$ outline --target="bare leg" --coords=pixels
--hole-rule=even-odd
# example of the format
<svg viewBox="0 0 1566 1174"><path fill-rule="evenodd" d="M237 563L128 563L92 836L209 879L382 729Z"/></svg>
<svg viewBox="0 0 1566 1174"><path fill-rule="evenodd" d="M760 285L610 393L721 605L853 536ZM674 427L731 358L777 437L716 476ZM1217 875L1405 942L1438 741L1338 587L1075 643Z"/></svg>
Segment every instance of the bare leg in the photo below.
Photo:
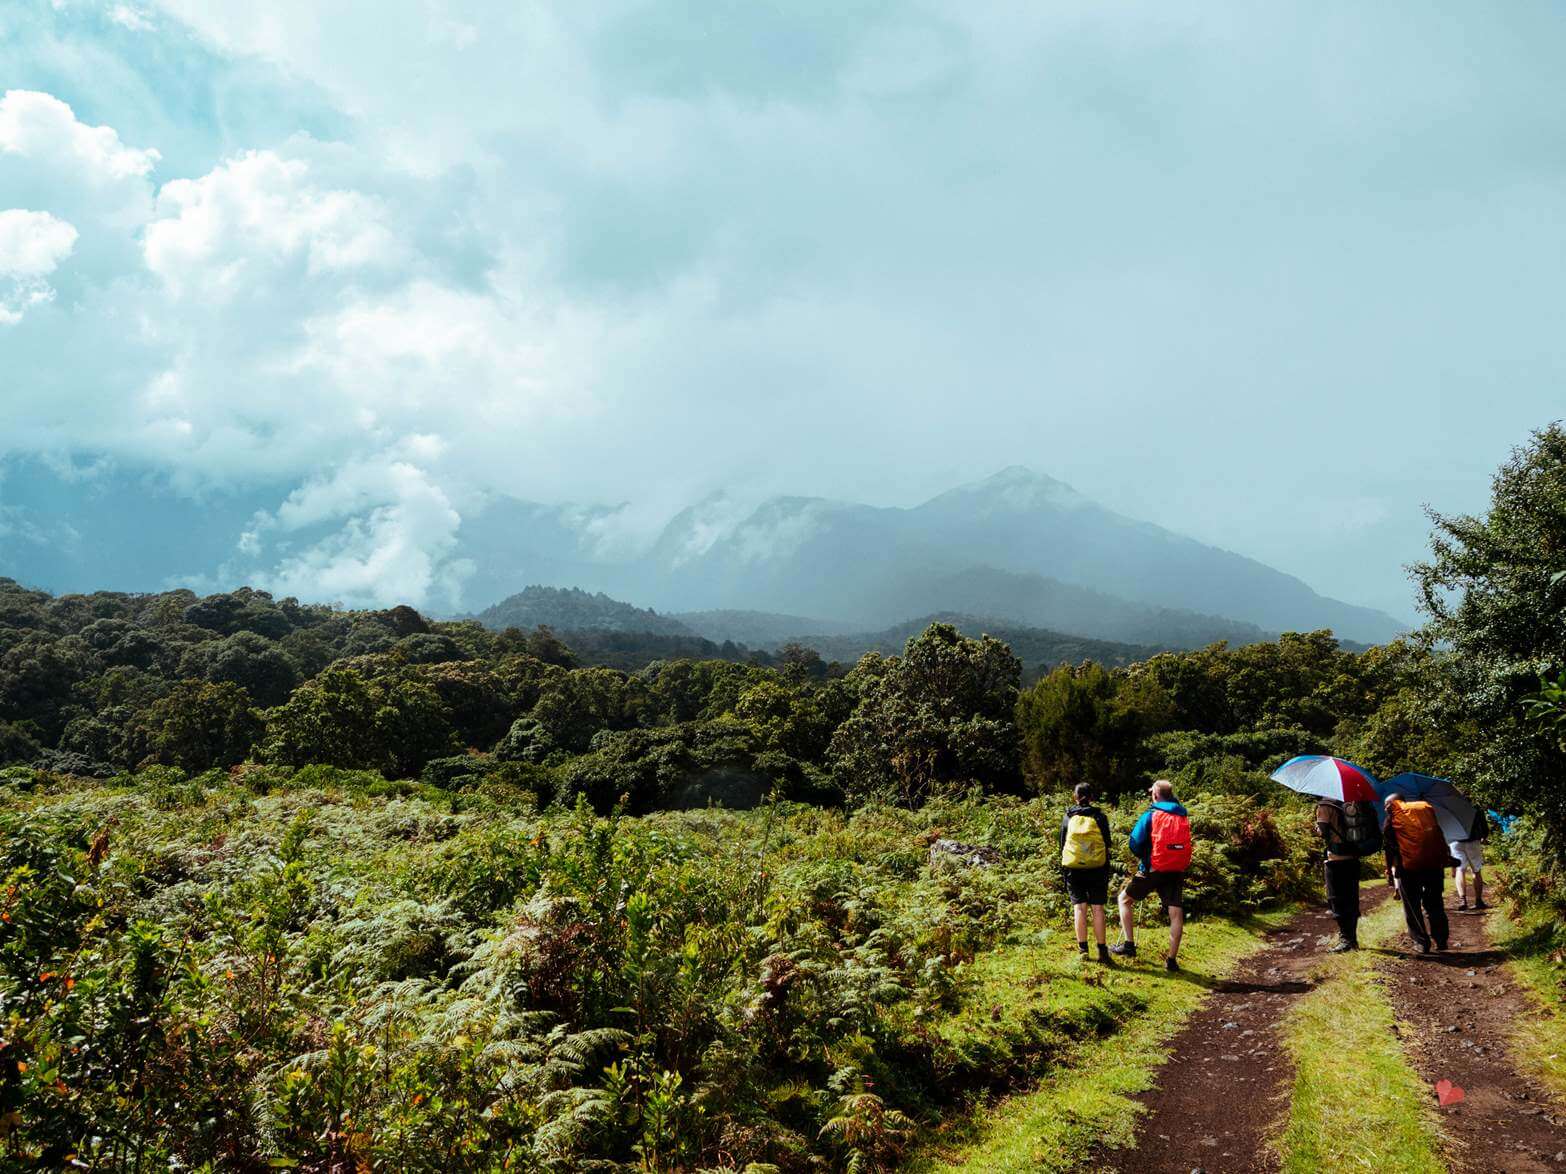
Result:
<svg viewBox="0 0 1566 1174"><path fill-rule="evenodd" d="M1103 905L1093 905L1092 911L1093 926L1096 944L1101 948L1106 944L1106 922L1105 909Z"/></svg>
<svg viewBox="0 0 1566 1174"><path fill-rule="evenodd" d="M1472 873L1475 898L1475 904L1482 904L1484 899L1483 890L1483 880L1481 872L1474 870Z"/></svg>
<svg viewBox="0 0 1566 1174"><path fill-rule="evenodd" d="M1468 901L1467 890L1465 882L1466 876L1466 871L1464 867L1460 866L1454 870L1454 887L1460 905L1466 905Z"/></svg>
<svg viewBox="0 0 1566 1174"><path fill-rule="evenodd" d="M1169 909L1170 929L1170 940L1169 957L1174 959L1178 954L1183 932L1183 908L1178 906Z"/></svg>
<svg viewBox="0 0 1566 1174"><path fill-rule="evenodd" d="M1076 939L1079 944L1085 944L1087 940L1087 905L1077 902L1074 906L1074 924Z"/></svg>
<svg viewBox="0 0 1566 1174"><path fill-rule="evenodd" d="M1134 905L1127 890L1122 889L1118 901L1123 940L1128 943L1134 943L1134 932L1133 917Z"/></svg>

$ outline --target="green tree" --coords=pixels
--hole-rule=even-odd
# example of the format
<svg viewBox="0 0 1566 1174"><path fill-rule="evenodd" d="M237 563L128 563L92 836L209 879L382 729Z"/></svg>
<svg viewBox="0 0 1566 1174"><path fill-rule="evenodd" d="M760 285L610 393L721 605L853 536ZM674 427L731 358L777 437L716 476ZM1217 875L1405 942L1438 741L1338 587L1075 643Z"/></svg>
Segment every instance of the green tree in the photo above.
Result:
<svg viewBox="0 0 1566 1174"><path fill-rule="evenodd" d="M1111 795L1134 787L1150 764L1145 738L1168 727L1174 709L1157 678L1149 673L1116 673L1091 662L1076 667L1061 665L1019 696L1016 719L1023 740L1026 772L1030 783L1038 790L1065 790L1081 782L1092 783L1102 794Z"/></svg>
<svg viewBox="0 0 1566 1174"><path fill-rule="evenodd" d="M429 760L454 753L459 748L448 712L435 689L423 681L390 675L370 680L351 667L334 667L297 689L285 704L266 712L265 756L269 761L295 766L319 763L350 768L378 770L390 777L415 777Z"/></svg>
<svg viewBox="0 0 1566 1174"><path fill-rule="evenodd" d="M140 718L138 734L148 756L158 762L179 767L194 774L214 766L230 766L246 760L265 727L252 706L252 700L246 690L233 683L189 680L176 683L168 694L154 703Z"/></svg>
<svg viewBox="0 0 1566 1174"><path fill-rule="evenodd" d="M1528 720L1525 700L1538 692L1540 677L1566 669L1566 511L1566 433L1558 423L1535 433L1494 476L1489 512L1479 517L1434 515L1430 558L1411 569L1429 619L1423 634L1431 644L1447 648L1448 711L1453 721L1466 723L1471 736L1457 757L1456 774L1490 804L1538 816L1547 830L1547 846L1558 861L1566 860L1566 750L1547 724Z"/></svg>
<svg viewBox="0 0 1566 1174"><path fill-rule="evenodd" d="M624 730L636 727L646 706L646 690L641 681L611 669L589 668L574 670L556 678L542 690L532 714L556 745L576 753L587 750L594 734L601 730Z"/></svg>
<svg viewBox="0 0 1566 1174"><path fill-rule="evenodd" d="M1014 715L1022 666L1006 645L993 637L966 638L951 624L936 623L908 642L902 657L890 659L868 654L850 675L860 689L860 699L851 716L834 732L829 755L845 794L853 799L884 798L909 805L975 784L992 791L1014 791L1021 786L1019 751Z"/></svg>

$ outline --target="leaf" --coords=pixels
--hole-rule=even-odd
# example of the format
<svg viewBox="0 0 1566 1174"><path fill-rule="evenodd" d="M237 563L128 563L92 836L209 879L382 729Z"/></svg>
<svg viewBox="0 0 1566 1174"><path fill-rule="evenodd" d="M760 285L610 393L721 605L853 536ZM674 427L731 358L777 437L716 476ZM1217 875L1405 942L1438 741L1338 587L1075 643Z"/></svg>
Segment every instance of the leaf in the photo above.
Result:
<svg viewBox="0 0 1566 1174"><path fill-rule="evenodd" d="M1448 1079L1443 1078L1436 1083L1435 1088L1439 1104L1444 1107L1454 1104L1462 1103L1465 1099L1465 1093L1462 1087L1454 1084Z"/></svg>

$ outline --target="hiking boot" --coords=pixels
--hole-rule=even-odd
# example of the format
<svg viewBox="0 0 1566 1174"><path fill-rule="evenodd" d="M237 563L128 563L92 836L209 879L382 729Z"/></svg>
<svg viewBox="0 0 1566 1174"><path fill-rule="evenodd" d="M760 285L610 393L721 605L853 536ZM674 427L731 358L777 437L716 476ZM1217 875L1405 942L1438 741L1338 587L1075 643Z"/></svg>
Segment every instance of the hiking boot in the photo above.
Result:
<svg viewBox="0 0 1566 1174"><path fill-rule="evenodd" d="M1165 965L1168 972L1178 972L1180 969L1177 959L1172 956L1168 956Z"/></svg>
<svg viewBox="0 0 1566 1174"><path fill-rule="evenodd" d="M1111 953L1109 947L1100 943L1097 947L1097 958L1100 963L1111 963Z"/></svg>
<svg viewBox="0 0 1566 1174"><path fill-rule="evenodd" d="M1473 907L1476 910L1486 910L1492 907L1488 903L1482 900L1477 900Z"/></svg>
<svg viewBox="0 0 1566 1174"><path fill-rule="evenodd" d="M1469 908L1468 902L1464 901L1457 906L1458 911L1467 911Z"/></svg>
<svg viewBox="0 0 1566 1174"><path fill-rule="evenodd" d="M1418 943L1418 950L1420 954L1427 955L1431 953L1433 948L1431 943L1428 942Z"/></svg>
<svg viewBox="0 0 1566 1174"><path fill-rule="evenodd" d="M1084 958L1086 958L1088 954L1088 944L1084 941L1079 941L1077 944L1080 955Z"/></svg>
<svg viewBox="0 0 1566 1174"><path fill-rule="evenodd" d="M1108 947L1109 953L1116 956L1131 958L1136 957L1136 949L1134 942L1126 941L1116 945Z"/></svg>
<svg viewBox="0 0 1566 1174"><path fill-rule="evenodd" d="M1357 944L1345 939L1340 939L1340 941L1330 948L1329 952L1334 953L1341 953L1351 951L1357 949Z"/></svg>

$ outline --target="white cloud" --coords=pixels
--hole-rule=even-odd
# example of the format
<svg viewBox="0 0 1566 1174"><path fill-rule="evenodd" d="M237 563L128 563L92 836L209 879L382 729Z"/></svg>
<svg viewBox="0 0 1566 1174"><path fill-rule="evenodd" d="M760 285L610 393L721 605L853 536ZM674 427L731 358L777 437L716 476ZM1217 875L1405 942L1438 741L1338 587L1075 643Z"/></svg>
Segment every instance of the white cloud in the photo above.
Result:
<svg viewBox="0 0 1566 1174"><path fill-rule="evenodd" d="M357 191L320 189L310 182L308 162L284 158L271 151L253 151L226 162L199 179L170 181L158 193L156 218L145 228L144 247L147 266L178 296L225 297L273 278L292 262L302 263L307 276L331 275L398 261L400 250L380 202Z"/></svg>
<svg viewBox="0 0 1566 1174"><path fill-rule="evenodd" d="M49 275L73 249L78 236L74 226L45 212L11 209L0 211L0 276L39 278Z"/></svg>
<svg viewBox="0 0 1566 1174"><path fill-rule="evenodd" d="M427 471L398 456L396 449L345 464L328 476L313 479L290 495L274 515L261 515L241 539L241 553L258 552L265 537L285 536L327 524L337 527L328 535L284 556L274 566L256 571L252 579L278 593L371 605L396 599L424 601L434 595L454 599L471 567L451 556L461 518L448 497Z"/></svg>
<svg viewBox="0 0 1566 1174"><path fill-rule="evenodd" d="M0 325L14 325L20 322L25 308L53 299L53 289L45 280L72 251L78 236L74 226L45 212L11 209L0 211Z"/></svg>
<svg viewBox="0 0 1566 1174"><path fill-rule="evenodd" d="M158 150L131 148L122 143L115 130L106 126L91 127L78 121L69 105L52 95L36 91L10 90L0 100L0 154L11 154L38 161L54 161L64 164L80 178L95 185L109 185L149 175L160 158Z"/></svg>
<svg viewBox="0 0 1566 1174"><path fill-rule="evenodd" d="M152 174L160 157L157 149L128 146L111 126L92 126L77 119L71 107L50 93L12 89L0 97L0 187L5 203L15 207L44 209L75 227L78 233L72 272L107 281L134 272L138 250L137 236L152 212Z"/></svg>
<svg viewBox="0 0 1566 1174"><path fill-rule="evenodd" d="M114 23L132 31L150 31L155 27L144 12L125 3L117 3L110 8L108 15L110 20Z"/></svg>

